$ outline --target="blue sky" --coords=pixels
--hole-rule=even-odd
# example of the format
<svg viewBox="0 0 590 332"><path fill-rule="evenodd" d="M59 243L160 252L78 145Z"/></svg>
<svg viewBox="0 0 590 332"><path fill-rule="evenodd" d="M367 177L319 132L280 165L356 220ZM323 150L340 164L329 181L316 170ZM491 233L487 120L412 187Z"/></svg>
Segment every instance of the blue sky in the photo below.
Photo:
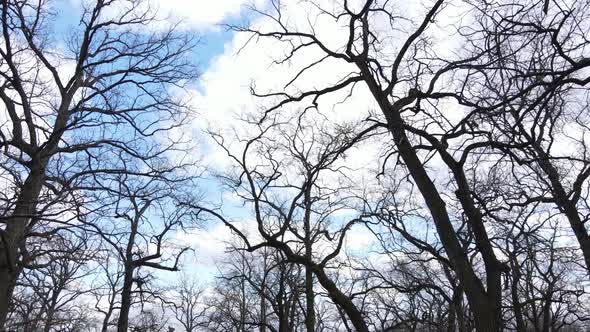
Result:
<svg viewBox="0 0 590 332"><path fill-rule="evenodd" d="M224 23L236 24L252 18L246 16L245 4L251 4L253 0L218 0L214 2L206 0L147 0L160 8L159 12L164 16L170 17L172 21L183 20L182 28L188 32L193 33L201 39L200 45L193 53L193 61L198 65L200 73L207 73L217 56L221 56L227 51L231 53L231 43L235 34L223 27ZM217 271L214 261L215 257L223 253L223 245L219 238L228 239L232 236L222 224L214 223L197 231L186 238L189 243L194 246L195 252L188 254L185 260L187 272L198 275L200 280L211 280ZM84 0L57 0L53 2L54 22L48 22L54 30L52 36L56 49L65 49L64 45L72 31L80 30L80 21ZM218 184L213 180L204 180L202 186L208 197L213 197L212 201L219 201L222 195ZM206 83L195 77L195 86L200 94L205 95L204 87ZM246 216L247 211L240 211L239 206L231 207L227 206L232 214ZM174 273L161 272L162 280L176 279ZM263 5L264 0L254 0L257 5ZM194 124L198 130L204 127L200 124ZM180 233L179 238L184 239ZM211 111L215 112L212 106Z"/></svg>
<svg viewBox="0 0 590 332"><path fill-rule="evenodd" d="M233 33L224 28L221 24L241 22L248 19L245 14L244 5L251 2L247 0L218 0L215 6L216 18L203 18L204 15L192 15L189 10L184 11L179 8L170 8L166 3L171 1L159 0L149 0L162 9L159 11L173 20L181 20L186 23L185 29L195 33L202 39L202 44L194 53L194 59L204 73L214 57L223 53L224 49L224 45L232 39ZM76 27L79 23L83 0L59 0L54 3L55 23L53 26L55 30L55 37L57 42L63 41L71 29ZM211 2L204 0L182 0L186 3L192 3L192 7L199 7L203 11L207 11ZM224 8L224 3L227 3L227 8Z"/></svg>
<svg viewBox="0 0 590 332"><path fill-rule="evenodd" d="M306 62L310 59L294 59L293 68L282 66L271 66L272 59L283 56L283 50L270 43L260 42L246 49L240 49L248 38L246 34L235 34L225 29L221 24L242 22L257 19L253 17L247 17L245 5L256 1L256 6L264 6L266 0L218 0L214 2L202 0L148 0L161 6L164 15L169 15L175 19L183 19L184 24L182 28L199 36L203 42L193 53L194 62L198 64L203 76L195 80L196 85L194 105L199 115L192 127L198 132L210 125L224 127L235 125L234 115L240 112L257 109L256 105L260 100L254 101L249 89L249 84L254 81L261 86L273 87L294 74L298 62ZM191 245L196 251L186 256L185 267L187 271L203 280L211 280L216 273L216 261L224 258L224 242L233 239L229 229L222 224L213 222L190 234L178 234L176 238ZM240 223L240 228L251 229L252 233L257 233L250 219L249 207L243 207L240 201L228 193L223 193L218 183L213 180L204 180L201 184L208 202L215 206L223 199L224 214L233 218ZM82 0L56 0L55 42L63 42L69 31L79 26ZM341 63L328 63L326 68L304 75L301 79L314 84L329 84L332 76L324 73L345 72L349 69ZM225 166L223 153L213 145L204 144L198 151L216 169L221 169ZM331 114L338 120L348 120L364 116L362 112L345 112L336 106ZM368 241L360 228L354 232L356 247L366 247ZM356 101L359 105L351 109L362 110L367 109L367 98L361 98L354 101L349 100L347 106ZM162 279L167 281L175 278L174 274L162 272ZM354 158L359 165L374 158ZM291 3L292 9L299 9L298 3ZM363 155L374 152L369 149L363 149ZM334 30L332 38L338 35ZM181 3L187 6L175 6Z"/></svg>

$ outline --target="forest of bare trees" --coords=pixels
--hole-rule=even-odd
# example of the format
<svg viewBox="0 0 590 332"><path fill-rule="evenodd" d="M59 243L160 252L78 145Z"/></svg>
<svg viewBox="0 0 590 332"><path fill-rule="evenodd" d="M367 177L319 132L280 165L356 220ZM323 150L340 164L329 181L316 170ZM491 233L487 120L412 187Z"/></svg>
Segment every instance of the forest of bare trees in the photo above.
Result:
<svg viewBox="0 0 590 332"><path fill-rule="evenodd" d="M160 11L157 0L76 0L80 17L68 18L60 11L66 0L1 0L0 55L0 331L266 332L375 331L539 331L590 331L590 0L271 0L246 2L244 20L229 20L216 27L235 37L232 56L262 61L267 69L248 78L246 102L228 88L223 100L234 104L230 112L200 103L210 77L204 79L199 55L208 48L199 31ZM199 241L214 243L211 229L223 229L223 256L208 257L186 238L205 233ZM193 260L213 262L206 267L190 265Z"/></svg>

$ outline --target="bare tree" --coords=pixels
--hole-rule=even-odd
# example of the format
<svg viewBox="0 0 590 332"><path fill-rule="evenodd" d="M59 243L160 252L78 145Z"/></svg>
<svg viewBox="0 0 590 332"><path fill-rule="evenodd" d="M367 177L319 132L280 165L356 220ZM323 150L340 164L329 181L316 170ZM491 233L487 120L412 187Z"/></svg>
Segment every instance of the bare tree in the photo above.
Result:
<svg viewBox="0 0 590 332"><path fill-rule="evenodd" d="M1 8L2 44L0 51L1 80L0 93L4 123L1 130L2 162L3 175L13 193L4 195L0 253L0 327L4 325L14 287L21 271L29 234L48 206L65 207L83 202L79 190L100 189L106 184L95 184L105 174L136 172L148 176L178 139L166 135L169 129L176 128L186 117L183 113L185 106L171 90L194 78L195 72L187 57L196 42L193 37L175 31L175 26L154 32L153 25L165 26L146 1L99 0L85 3L78 25L73 27L65 40L66 49L54 49L54 35L50 33L53 22L52 1L4 1ZM142 160L142 169L127 169L124 161ZM56 213L46 216L56 220L64 219L63 214ZM74 67L71 73L66 72L66 64Z"/></svg>
<svg viewBox="0 0 590 332"><path fill-rule="evenodd" d="M517 331L556 331L570 327L581 328L581 324L588 319L588 309L583 306L588 296L582 285L585 278L584 267L579 265L583 260L576 249L567 245L565 239L569 235L560 235L564 229L559 226L560 220L551 213L542 214L538 210L531 214L529 209L524 209L530 213L521 214L521 219L515 218L514 223L506 227L505 241L507 245L501 249L506 251L511 268L509 281L506 286L512 300L511 317L506 318L509 327Z"/></svg>
<svg viewBox="0 0 590 332"><path fill-rule="evenodd" d="M242 120L229 131L211 131L211 136L229 160L229 168L211 173L243 204L239 211L221 205L214 209L200 201L195 188L196 166L181 128L190 117L183 91L196 74L189 58L198 39L161 19L147 0L95 0L84 3L78 25L72 27L61 44L52 30L55 14L52 1L7 0L1 3L0 88L0 285L0 330L89 330L99 316L102 331L163 331L173 318L186 330L285 332L300 331L573 331L588 328L590 320L588 273L590 268L588 112L590 1L514 0L500 3L486 0L429 0L416 6L388 0L332 1L272 1L263 9L249 7L260 19L250 26L229 26L233 31L251 36L246 43L273 42L274 64L292 75L266 89L254 82L251 91L264 107L242 113ZM177 235L200 220L220 220L235 236L214 287L205 291L187 278L175 290L157 285L158 275L179 270L182 254L191 249L173 242ZM368 237L370 246L354 252L357 231ZM345 122L338 112L351 114ZM94 299L95 313L87 310Z"/></svg>
<svg viewBox="0 0 590 332"><path fill-rule="evenodd" d="M281 3L275 0L270 11L261 13L272 21L268 27L234 28L261 38L273 38L285 44L286 55L282 63L294 58L307 49L320 50L321 55L297 69L295 76L286 84L286 91L263 93L254 92L257 96L279 98L275 106L266 109L261 122L267 119L276 110L290 104L302 102L316 108L322 97L337 92L350 93L359 82L365 84L381 114L380 127L387 129L393 139L392 157L412 180L418 190L433 221L449 262L462 285L479 331L498 331L502 328L501 307L502 296L501 275L508 268L497 258L485 224L485 217L472 192L471 177L475 169L471 163L472 152L479 144L464 144L472 136L470 130L465 130L465 123L446 116L441 101L453 96L445 90L439 90L451 73L478 58L479 54L453 60L437 57L437 52L429 41L429 32L445 6L443 0L432 2L416 21L405 24L396 14L395 3L369 0L355 6L346 2L328 8L315 1L304 2L309 10L339 26L340 22L345 22L347 36L344 43L336 46L322 39L312 24L294 26L283 13ZM289 89L307 72L318 68L326 58L348 65L350 72L338 75L331 84L315 89ZM447 197L452 197L458 205L458 218L466 218L478 254L484 262L485 277L478 274L463 247L454 225L455 212L449 209ZM436 185L436 174L429 172L427 164L434 161L433 155L445 165L444 173L453 179L446 184L447 192ZM388 44L394 35L403 41L395 45Z"/></svg>
<svg viewBox="0 0 590 332"><path fill-rule="evenodd" d="M104 249L97 257L97 277L93 280L92 293L95 300L95 312L103 316L100 332L107 332L110 326L116 326L115 315L116 311L120 309L120 294L123 275L121 262L118 256L110 251Z"/></svg>
<svg viewBox="0 0 590 332"><path fill-rule="evenodd" d="M135 332L168 332L175 331L167 326L167 319L164 312L161 308L153 308L149 310L143 310L137 315L133 317L133 321L131 325L130 331Z"/></svg>
<svg viewBox="0 0 590 332"><path fill-rule="evenodd" d="M42 243L40 248L47 253L41 255L42 260L36 262L33 268L29 263L29 268L22 274L17 283L14 304L14 311L9 316L7 325L8 329L23 329L29 331L42 331L47 332L62 329L72 328L78 324L85 321L91 322L88 303L85 302L85 295L91 291L91 286L84 283L85 279L90 277L93 272L88 263L94 259L96 252L88 238L77 238L70 235L69 237L51 238L52 243Z"/></svg>
<svg viewBox="0 0 590 332"><path fill-rule="evenodd" d="M523 1L510 10L498 7L492 3L483 2L476 23L470 29L470 33L481 33L481 39L473 42L474 52L480 52L484 39L490 50L485 57L485 62L495 64L472 70L464 86L468 87L461 96L462 102L473 107L472 119L489 126L491 145L503 154L510 165L515 182L521 189L506 196L506 206L520 206L540 203L556 207L566 218L585 258L586 266L590 266L590 238L587 227L588 211L586 202L587 180L590 175L587 151L588 143L586 137L589 123L586 115L588 91L585 87L590 81L587 71L590 65L589 57L584 51L590 44L585 32L590 20L588 13L590 5L587 1L576 2L556 1L549 11L541 12L539 7L540 1ZM577 147L570 152L568 145ZM477 81L477 88L471 84Z"/></svg>
<svg viewBox="0 0 590 332"><path fill-rule="evenodd" d="M146 182L129 176L125 175L118 178L119 191L116 197L114 192L109 210L101 210L103 214L90 222L95 231L114 252L121 265L122 276L121 281L119 314L117 324L118 331L128 331L128 320L131 307L137 300L141 303L152 297L161 295L153 292L150 288L150 282L153 277L151 271L155 270L168 271L179 271L179 261L183 253L191 249L187 247L180 247L169 240L176 232L190 226L191 218L186 208L180 208L176 203L175 193L179 193L169 183L152 179ZM176 185L188 183L176 182Z"/></svg>
<svg viewBox="0 0 590 332"><path fill-rule="evenodd" d="M567 291L571 286L558 271L579 259L536 226L551 203L567 219L583 253L587 243L586 204L588 169L586 104L587 94L587 3L529 1L513 1L508 3L432 1L417 13L400 14L402 4L376 0L324 3L314 0L297 2L298 13L307 15L307 21L294 20L289 16L295 5L274 0L266 10L251 8L265 19L250 26L229 26L236 31L249 34L248 43L268 38L283 51L273 62L295 72L276 90L264 90L253 84L252 93L271 104L249 119L248 131L255 127L260 134L243 141L241 153L235 153L229 136L214 136L238 168L224 179L253 210L262 243L255 243L218 212L201 208L223 220L245 243L247 251L269 246L281 251L289 262L300 264L311 270L346 318L358 331L367 331L370 324L395 327L396 319L384 318L377 324L371 321L384 310L399 311L400 307L374 309L363 300L380 294L374 290L405 293L411 308L405 317L396 317L405 329L438 328L489 331L502 331L523 318L521 282L545 299L535 312L541 330L569 324L560 314L583 317L585 309L576 306L584 292ZM363 189L356 199L364 202L353 207L360 218L341 228L342 234L355 224L368 225L393 261L392 274L384 266L345 265L333 256L340 264L357 270L344 288L342 279L332 285L321 278L314 266L318 248L330 236L314 238L314 234L331 234L326 228L309 228L310 239L296 227L288 206L318 213L314 193L306 200L305 186L294 185L298 176L308 181L317 173L301 171L288 161L291 154L301 165L322 168L308 161L315 156L308 138L314 137L317 146L331 147L327 140L318 139L310 130L301 135L285 128L311 118L337 133L342 127L323 107L342 95L345 103L349 98L364 98L368 109L375 107L379 112L352 110L367 121L347 138L332 136L344 144L326 168L342 170L344 152L361 145L370 136L385 137L381 171L376 175L385 181L376 186L380 194L365 198ZM514 243L505 243L506 227L523 221L534 240L527 246L550 254L541 259L535 254L513 253ZM305 76L322 70L324 63L339 64L343 71L309 84ZM346 181L345 171L332 178L323 171L315 183ZM437 33L466 45L449 51ZM340 33L336 39L319 29L327 25ZM453 20L453 8L462 16L451 24L437 24L443 20ZM569 142L580 148L570 154L561 152ZM550 214L547 224L558 228L560 218ZM569 297L567 311L553 297ZM299 193L301 201L298 206L286 198ZM520 275L522 263L529 267L523 280ZM555 295L555 286L561 282L562 295ZM514 324L519 331L526 324ZM300 218L305 229L306 216ZM400 252L407 260L399 260Z"/></svg>
<svg viewBox="0 0 590 332"><path fill-rule="evenodd" d="M297 331L306 328L306 288L304 268L298 264L290 263L285 259L284 255L271 248L250 252L246 251L238 246L229 246L233 256L219 265L220 273L213 293L208 296L208 329L215 331L234 329L238 331L247 331L256 330L260 331L283 332Z"/></svg>
<svg viewBox="0 0 590 332"><path fill-rule="evenodd" d="M280 252L286 262L300 265L314 274L306 273L306 329L315 329L315 305L313 285L314 279L325 289L331 301L342 308L351 323L359 332L367 329L361 314L350 295L343 292L336 282L336 276L329 272L342 250L347 233L353 225L361 222L362 217L354 216L340 221L335 215L348 206L347 188L352 185L346 178L347 168L338 164L339 159L362 135L352 126L344 126L334 131L328 130L322 122L305 116L282 119L276 118L267 125L251 122L249 132L258 131L254 138L243 139L244 149L237 154L225 137L214 133L214 137L234 163L235 169L221 176L228 188L245 202L252 206L261 242L259 243L237 228L219 212L202 206L192 205L196 211L210 214L224 222L238 237L246 250L252 252L266 248L272 248ZM335 183L329 179L340 177Z"/></svg>
<svg viewBox="0 0 590 332"><path fill-rule="evenodd" d="M185 332L196 332L198 328L204 325L204 319L206 311L206 307L204 303L204 287L200 285L198 281L190 278L187 274L183 273L180 278L178 283L172 291L172 305L171 309L177 322L181 324Z"/></svg>

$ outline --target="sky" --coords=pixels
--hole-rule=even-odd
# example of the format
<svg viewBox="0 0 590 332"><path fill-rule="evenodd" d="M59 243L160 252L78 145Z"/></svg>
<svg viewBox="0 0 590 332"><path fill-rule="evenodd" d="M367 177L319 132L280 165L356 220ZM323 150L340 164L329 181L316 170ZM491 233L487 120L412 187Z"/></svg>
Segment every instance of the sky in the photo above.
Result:
<svg viewBox="0 0 590 332"><path fill-rule="evenodd" d="M194 90L189 91L196 114L193 130L204 138L198 154L202 154L207 165L214 169L223 169L227 164L227 159L221 149L216 148L205 136L203 130L208 128L223 129L235 124L238 113L258 110L259 102L250 94L250 85L255 82L258 90L267 91L283 88L281 84L287 82L301 66L320 56L312 51L304 53L304 57L294 58L285 66L272 66L272 60L284 57L285 49L267 39L246 45L249 35L229 31L222 25L249 22L258 27L270 23L263 18L254 16L248 6L263 8L268 5L267 0L149 0L159 8L160 15L174 21L182 21L180 28L199 36L201 43L193 54L194 61L199 65L201 76L195 79ZM187 234L178 232L176 240L189 245L195 250L185 258L185 269L202 280L211 280L217 273L216 263L225 257L225 241L230 241L232 236L228 228L220 223L211 223ZM369 93L360 85L352 98L342 105L337 102L343 95L331 94L323 105L328 105L334 109L325 113L337 121L352 121L366 117L371 108L378 108L371 104L372 97L362 98ZM230 194L223 192L214 180L204 180L201 185L212 205L223 200L224 214L233 216L243 229L249 229L250 234L256 234L255 224L249 216L249 211L241 206L241 202ZM325 86L334 82L334 78L344 77L352 71L349 64L334 61L327 61L319 67L301 76L291 88L295 90L309 86ZM66 35L71 27L77 25L83 0L56 0L56 35ZM346 161L352 168L379 167L379 148L371 150L365 146L363 151L355 151ZM338 26L318 18L313 23L321 38L335 46L342 43L341 38L347 33L340 33ZM373 238L369 231L360 227L354 230L354 239L349 241L347 249L353 251L369 247ZM301 2L284 0L282 3L293 19L307 17L308 11ZM405 17L422 14L411 4L402 4L399 10L404 12ZM174 279L174 275L165 273L162 277ZM453 110L457 118L461 118L460 110ZM447 40L440 40L444 45L453 45ZM396 47L396 40L392 38L392 48ZM373 165L362 164L367 161L373 161Z"/></svg>
<svg viewBox="0 0 590 332"><path fill-rule="evenodd" d="M310 51L302 52L303 56L296 57L284 65L272 65L272 61L285 56L285 47L270 39L258 40L254 43L247 43L250 36L244 33L233 33L222 25L249 22L258 27L273 24L263 17L256 17L248 7L253 6L264 9L270 0L148 0L159 9L160 16L174 22L181 21L180 28L195 34L202 41L193 54L193 61L199 65L201 76L195 79L194 90L189 91L196 114L193 128L197 136L202 136L203 140L198 153L204 156L205 163L213 169L223 169L227 164L227 159L222 150L215 147L205 136L203 130L211 128L224 130L234 124L238 114L251 111L258 111L262 101L250 95L250 87L254 81L260 91L275 91L291 79L302 66L322 56L321 52ZM187 234L177 234L177 241L189 244L195 250L185 258L185 269L203 279L212 279L217 272L216 262L225 257L224 241L229 241L232 237L227 227L220 223L212 223ZM348 98L345 104L338 101L346 96L347 91L328 95L320 107L332 108L326 114L338 122L353 121L366 118L369 110L378 108L371 104L372 99L364 86L359 85L355 90L354 98ZM290 88L294 91L310 87L326 86L347 75L353 70L350 64L337 60L329 60L301 76ZM237 199L230 194L224 193L213 180L203 180L202 187L213 205L223 200L224 213L232 216L246 229L251 229L250 233L256 233L255 224ZM55 35L65 37L71 28L79 24L80 11L85 0L56 0L54 9L56 13ZM312 28L317 28L320 38L335 48L345 42L346 33L341 33L342 26L316 16ZM373 165L367 165L362 162L378 160L379 148L372 150L365 146L363 151L356 151L354 156L347 158L347 165L351 167L379 167L378 162ZM281 3L292 18L305 29L308 21L297 22L298 18L305 18L313 8L307 8L303 2L286 0ZM354 240L349 241L347 248L353 251L368 246L372 238L368 230L360 227L354 231ZM411 17L414 6L410 4L402 4L405 17ZM175 278L165 273L164 278Z"/></svg>
<svg viewBox="0 0 590 332"><path fill-rule="evenodd" d="M194 96L193 105L197 115L193 128L197 136L213 123L220 124L221 119L227 119L228 113L237 112L237 108L227 109L213 100L244 100L245 93L239 99L235 90L232 96L224 96L220 98L216 91L217 85L212 89L206 87L212 82L223 84L232 84L238 90L243 90L247 93L247 87L240 85L243 81L227 76L228 70L220 70L220 65L236 57L236 34L228 30L223 24L239 24L256 19L247 7L252 5L262 9L266 4L266 0L148 0L152 6L158 9L158 15L168 22L181 22L179 28L195 35L201 41L192 54L194 63L198 65L201 76L195 77L194 90L188 92ZM232 237L228 229L221 223L211 223L188 233L178 233L176 240L190 245L195 251L185 255L184 270L204 281L211 281L217 273L216 263L225 255L225 241L229 241ZM53 3L54 21L52 25L56 49L66 49L65 43L71 30L78 26L85 0L58 0ZM216 197L211 200L217 202L222 199L230 204L225 209L245 218L248 212L232 210L231 203L239 203L222 193L217 183L212 180L203 180L201 186L205 192ZM201 154L212 154L214 150L207 141L200 145ZM174 273L162 272L162 280L176 280ZM247 77L253 68L240 72L240 77ZM220 159L212 155L206 158L207 162ZM69 69L64 67L62 71Z"/></svg>
<svg viewBox="0 0 590 332"><path fill-rule="evenodd" d="M266 40L242 48L250 36L243 33L239 34L227 29L224 24L244 24L248 22L260 26L268 23L263 17L255 16L250 7L264 9L269 5L268 0L148 0L158 11L160 17L169 22L181 22L179 28L198 36L200 43L191 56L198 66L200 74L192 85L193 89L189 92L196 115L192 128L197 139L201 139L198 154L202 155L206 164L214 169L221 169L227 166L227 159L223 152L209 141L203 130L211 128L224 130L233 125L239 113L259 109L251 106L260 103L250 94L250 86L254 81L263 89L273 89L277 83L290 79L298 65L310 60L306 58L296 59L286 66L271 66L272 61L283 56L284 49ZM183 269L202 281L212 281L218 273L216 264L227 257L225 244L234 238L228 228L219 222L212 222L188 233L177 232L175 241L189 245L195 250L185 255ZM55 50L67 50L65 42L72 30L79 28L81 14L86 0L57 0L52 2L54 15L53 34ZM213 207L222 201L224 214L231 216L242 229L247 229L249 234L257 234L255 222L250 218L250 213L237 198L223 191L215 180L205 179L199 184ZM327 63L321 72L308 74L301 78L302 84L327 84L324 72L336 73L340 71L341 63ZM351 250L365 248L371 237L368 231L359 228L355 233L355 241L349 246ZM299 1L282 1L286 9L293 13L303 14ZM335 107L333 116L343 121L358 117L352 112L339 112ZM75 66L66 64L60 67L60 75L68 76ZM321 30L330 33L328 40L339 35L338 31L326 26ZM161 279L173 281L177 277L174 273L162 272ZM359 103L355 109L367 108ZM305 17L305 15L295 15L292 17ZM350 102L345 107L352 107ZM317 54L306 54L312 57Z"/></svg>
<svg viewBox="0 0 590 332"><path fill-rule="evenodd" d="M151 0L160 10L160 14L167 17L172 21L182 20L180 28L200 36L201 43L193 54L194 62L198 64L201 75L195 78L194 90L189 91L196 114L192 130L203 137L200 154L212 169L221 169L228 165L222 149L216 149L204 136L203 130L209 128L225 128L234 123L238 113L250 110L257 110L258 101L249 92L253 81L261 91L283 88L281 84L290 80L294 70L319 55L309 51L305 58L293 58L288 67L272 66L272 60L284 56L284 49L274 44L272 40L262 40L245 48L249 36L228 31L222 24L227 23L251 22L258 25L267 24L263 18L254 16L247 7L252 5L262 8L268 5L267 0ZM229 229L221 223L214 222L187 233L177 233L175 240L191 246L194 250L186 255L184 261L184 271L203 282L212 281L218 272L216 264L226 257L225 243L233 238ZM255 224L239 200L230 194L222 191L214 180L203 180L202 185L205 194L212 197L209 203L214 204L223 199L224 214L234 216L239 228L248 230L248 234L257 234ZM338 102L342 95L332 94L325 104L333 108L327 115L338 121L353 121L360 118L366 118L368 111L375 107L371 103L372 98L362 98L369 93L360 85L354 97L341 106ZM318 70L304 74L292 88L307 86L324 86L349 73L351 69L344 63L326 61ZM56 13L55 36L65 36L71 27L78 24L80 9L84 0L56 0L54 9ZM375 150L352 151L347 161L352 168L379 167L380 145L375 145ZM347 239L347 250L354 252L370 247L375 238L367 229L359 226L353 230ZM323 37L336 45L341 42L338 27L318 20L314 23L320 32L328 35ZM305 10L298 1L284 0L293 18L305 17ZM161 272L161 279L165 282L177 279L175 273ZM412 16L412 9L403 7L404 14ZM460 110L453 109L457 118L462 118ZM409 1L405 6L412 7ZM366 164L367 160L375 164ZM443 42L452 45L448 40Z"/></svg>
<svg viewBox="0 0 590 332"><path fill-rule="evenodd" d="M233 33L228 31L221 25L249 19L246 9L246 5L263 5L264 0L221 0L217 1L197 0L150 0L161 16L170 21L181 21L183 29L194 31L202 40L201 47L194 52L195 60L205 72L213 59L224 52L224 45L232 39ZM55 32L59 35L67 34L69 28L78 24L80 13L84 0L59 0L54 3L56 16Z"/></svg>
<svg viewBox="0 0 590 332"><path fill-rule="evenodd" d="M251 95L250 87L253 82L261 89L275 89L282 83L289 80L300 63L307 62L308 58L297 59L285 66L272 65L273 60L283 56L284 49L273 44L271 40L258 40L254 43L246 43L250 36L244 33L235 33L224 30L218 23L231 23L247 21L258 27L269 23L263 18L253 16L246 6L252 5L252 0L223 0L223 6L213 5L213 13L217 13L218 20L205 19L199 14L186 17L187 25L203 35L204 44L196 53L201 65L202 75L199 79L197 90L193 91L194 98L193 105L199 115L197 127L201 129L213 128L217 130L224 130L236 123L235 119L244 112L256 111L263 101ZM215 264L226 259L224 241L230 241L232 236L227 227L220 223L212 223L208 227L186 234L179 234L179 240L188 242L195 250L193 257L188 258L186 268L197 275L202 280L212 279L218 272ZM230 193L215 193L219 187L212 183L208 183L209 192L213 192L213 197L222 196L224 214L234 217L239 224L239 228L246 229L248 234L257 235L256 224L239 200ZM223 151L210 143L205 142L201 147L205 149L206 159L212 169L221 169L227 166L227 159ZM318 84L327 83L322 75L326 71L333 73L339 72L340 63L330 63L318 73L312 73L302 78L302 84ZM365 248L372 239L368 230L359 228L354 229L354 241L346 247L350 250ZM300 10L298 1L283 1L287 11L293 12ZM357 116L349 112L339 112L335 111L331 114L343 121ZM262 0L256 0L255 5L260 9L269 4ZM371 158L356 158L356 160L371 160ZM208 2L200 10L207 10ZM356 106L348 102L346 108ZM335 30L330 36L339 35ZM366 98L363 104L362 108L366 108Z"/></svg>

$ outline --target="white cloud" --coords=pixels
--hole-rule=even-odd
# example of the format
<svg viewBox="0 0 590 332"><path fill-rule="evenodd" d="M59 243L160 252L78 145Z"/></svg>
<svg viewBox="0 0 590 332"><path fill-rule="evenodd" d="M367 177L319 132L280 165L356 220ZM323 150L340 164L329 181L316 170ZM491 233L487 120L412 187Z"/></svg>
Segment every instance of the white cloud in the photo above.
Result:
<svg viewBox="0 0 590 332"><path fill-rule="evenodd" d="M176 237L177 243L184 245L189 245L196 250L196 260L197 266L212 266L217 261L221 260L224 256L230 243L237 243L238 237L231 232L229 228L225 224L218 222L206 228L198 229L188 232L179 232ZM244 219L233 223L235 227L246 234L251 235L250 239L256 244L256 224L254 220L248 219Z"/></svg>
<svg viewBox="0 0 590 332"><path fill-rule="evenodd" d="M141 8L145 9L156 10L160 19L164 19L163 25L151 26L157 29L167 27L166 21L175 23L182 20L182 27L204 31L217 30L219 24L227 20L239 17L247 7L254 6L258 8L264 5L267 0L219 0L215 1L203 0L145 0L142 4ZM126 0L120 0L112 4L103 12L103 16L118 15L122 13L124 9L137 4ZM92 1L84 0L69 0L67 9L77 11L81 13L83 5L93 6Z"/></svg>
<svg viewBox="0 0 590 332"><path fill-rule="evenodd" d="M219 0L215 1L203 0L152 0L159 8L161 14L169 15L173 18L183 19L184 22L191 27L199 29L209 29L213 28L224 20L230 18L239 16L244 7L248 5L253 4L258 6L263 4L265 0Z"/></svg>
<svg viewBox="0 0 590 332"><path fill-rule="evenodd" d="M225 45L224 53L214 59L202 77L202 89L194 92L193 100L202 117L194 125L198 127L212 127L228 135L223 138L235 145L236 153L241 149L241 145L233 140L234 130L238 135L249 136L248 127L237 119L239 114L258 112L276 101L271 98L264 99L253 97L250 92L250 87L254 85L259 93L286 91L294 95L304 90L315 88L318 89L332 85L348 75L357 71L354 66L341 60L328 60L302 75L289 87L285 89L285 84L295 77L297 72L309 64L321 58L324 54L318 49L310 48L302 51L288 61L276 63L287 55L286 44L271 38L262 38L249 41L251 35L245 34L235 34L233 39ZM320 38L333 50L341 50L348 32L341 22L336 22L327 15L315 15L312 8L305 6L306 2L294 1L282 1L284 17L289 17L289 24L303 31L312 29L321 34ZM364 84L359 84L345 102L341 103L349 91L331 94L320 99L320 112L330 121L339 123L364 119L373 111L377 109L373 98ZM343 162L351 169L350 176L360 186L379 186L374 179L374 170L380 166L378 156L383 153L385 143L372 141L368 144L351 150ZM374 235L367 230L359 226L349 232L346 242L346 252L367 254L367 250L374 244ZM212 148L208 157L209 162L219 171L228 165L228 158L221 149ZM384 46L383 56L395 55L402 37L398 36ZM226 227L220 226L200 235L201 239L211 239L221 232L230 233ZM260 18L252 22L252 26L262 29L271 27L274 23L267 18ZM445 109L450 112L449 117L460 120L462 113L451 105ZM302 103L296 106L286 107L277 112L298 111L309 103ZM330 248L329 243L322 243L320 248L316 248L319 253ZM407 4L398 10L405 13L410 11ZM423 15L419 7L414 9L413 15ZM346 214L333 216L341 221L347 218ZM383 25L382 30L390 32L390 27ZM441 166L432 161L429 166ZM403 26L410 32L413 27ZM371 169L368 173L360 170ZM441 173L436 168L433 172Z"/></svg>
<svg viewBox="0 0 590 332"><path fill-rule="evenodd" d="M283 64L274 62L285 57L286 53L285 44L270 38L263 38L247 43L251 36L244 34L235 34L233 39L225 45L224 53L213 60L201 78L202 89L194 92L193 100L202 117L194 125L198 127L212 127L227 134L226 141L232 141L233 129L240 135L249 136L248 128L237 120L239 114L244 114L257 112L276 101L251 96L250 88L254 83L258 92L282 91L284 85L294 77L301 68L323 56L319 49L307 49ZM375 105L366 87L360 83L355 89L353 95L343 103L338 103L346 98L348 91L332 94L320 100L320 111L331 121L341 123L366 118ZM345 77L356 69L352 65L340 60L329 60L300 76L294 84L286 90L295 95L303 89L327 87ZM191 242L198 246L199 257L211 255L218 257L222 256L220 241L212 240L230 232L225 226L221 225L191 236ZM322 38L335 49L347 41L343 38L346 34L345 28L326 16L319 16L313 22L313 28L322 33ZM378 166L375 161L380 149L379 144L351 150L343 162L353 169ZM313 9L298 1L282 1L285 15L290 17L290 24L301 26L304 30L309 28L307 18L309 11ZM348 249L354 250L365 248L371 241L371 235L356 227L350 234L350 240L346 242ZM217 148L211 148L207 160L220 171L229 164L226 153ZM252 26L263 28L270 27L274 23L267 18L260 18L252 22ZM351 176L362 178L364 172L351 172ZM325 243L318 251L331 247ZM236 152L242 148L234 141ZM229 202L230 195L224 194L225 199ZM282 112L290 112L289 108L285 108ZM336 218L347 218L339 214ZM256 229L252 229L252 235L256 234Z"/></svg>
<svg viewBox="0 0 590 332"><path fill-rule="evenodd" d="M254 86L258 93L264 93L282 91L284 85L296 76L299 70L315 60L320 59L324 54L318 49L310 48L301 52L290 60L280 64L275 62L286 57L286 44L269 38L250 40L251 36L245 33L237 33L230 42L226 43L223 54L213 59L201 78L202 89L194 92L194 105L201 117L194 125L204 128L213 128L227 134L227 140L231 140L229 136L234 134L233 129L237 130L237 135L248 134L249 129L238 120L239 115L256 113L277 101L270 98L259 98L252 96L250 88ZM354 95L341 103L347 96L348 91L330 94L320 99L320 110L331 120L338 122L350 121L366 118L375 105L367 89L362 83L355 87ZM328 87L356 70L354 66L341 60L330 59L300 76L286 91L294 95L305 89ZM333 24L329 18L322 16L313 21L314 28L321 32L324 39L336 49L344 42L343 37L347 34L339 24ZM311 23L306 20L309 9L297 1L282 1L285 15L290 17L290 23L297 25ZM227 155L211 143L209 159L219 169L227 165ZM272 26L273 22L267 18L260 18L252 22L253 27L266 28ZM365 165L372 158L361 157L357 159L349 158L347 163ZM281 112L287 112L302 106L285 107ZM367 149L355 153L376 153ZM235 146L237 152L242 147Z"/></svg>

